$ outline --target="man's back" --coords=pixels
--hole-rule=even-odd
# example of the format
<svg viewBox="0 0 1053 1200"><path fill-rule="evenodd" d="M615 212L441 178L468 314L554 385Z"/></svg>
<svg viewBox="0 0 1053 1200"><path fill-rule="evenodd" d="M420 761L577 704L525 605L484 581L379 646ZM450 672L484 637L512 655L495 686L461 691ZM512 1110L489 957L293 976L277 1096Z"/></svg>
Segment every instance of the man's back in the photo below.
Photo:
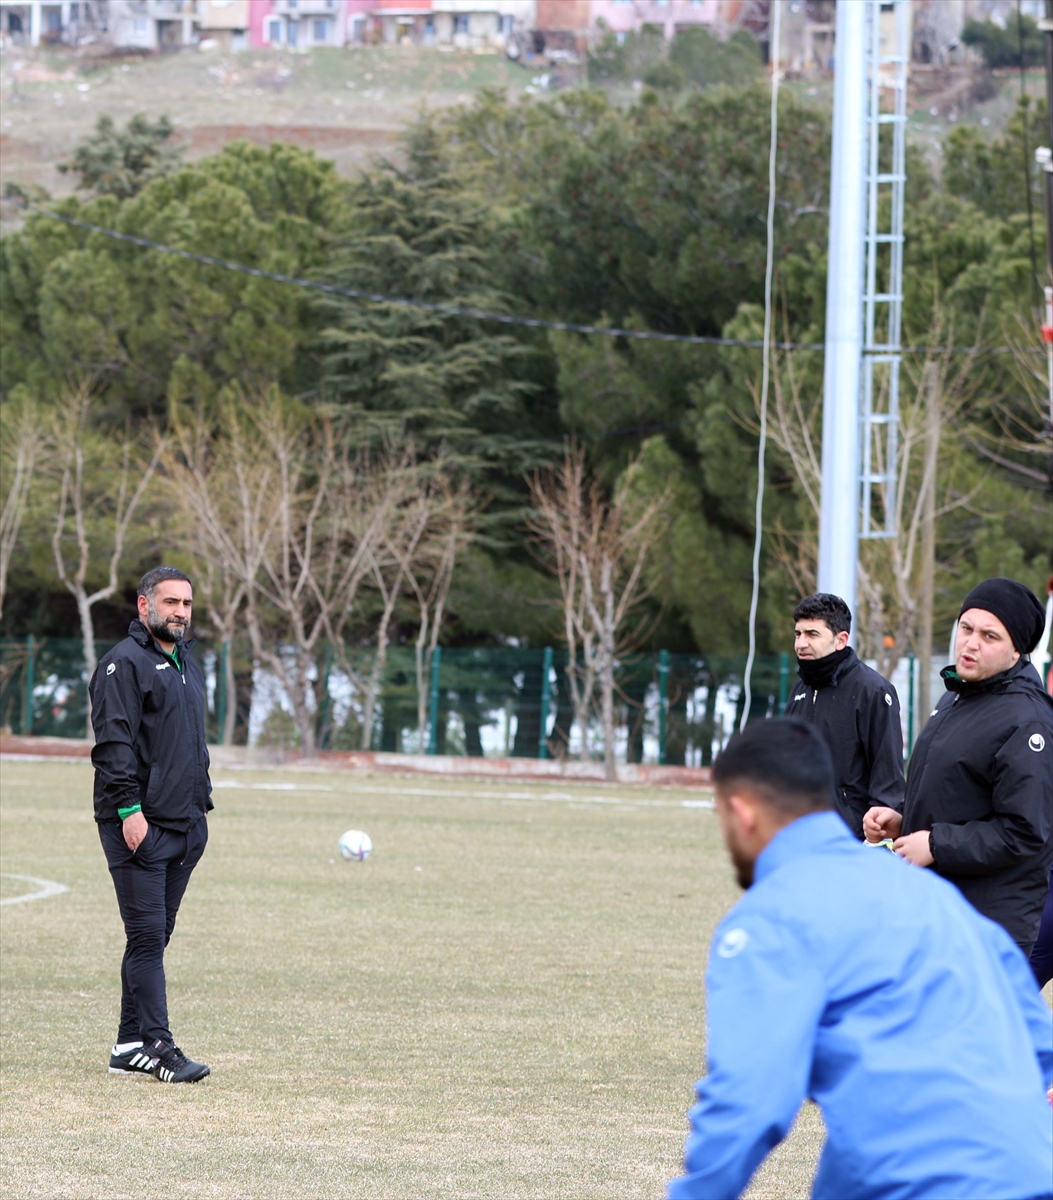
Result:
<svg viewBox="0 0 1053 1200"><path fill-rule="evenodd" d="M781 831L757 859L754 885L717 930L707 975L710 1073L700 1085L686 1155L687 1175L672 1184L670 1196L737 1196L767 1151L785 1135L805 1094L820 1103L829 1135L813 1190L814 1197L988 1199L1049 1196L1053 1166L1053 1133L1044 1090L1053 1071L1053 1028L1024 961L1002 930L976 914L953 887L881 850L857 845L832 812L796 820Z"/></svg>

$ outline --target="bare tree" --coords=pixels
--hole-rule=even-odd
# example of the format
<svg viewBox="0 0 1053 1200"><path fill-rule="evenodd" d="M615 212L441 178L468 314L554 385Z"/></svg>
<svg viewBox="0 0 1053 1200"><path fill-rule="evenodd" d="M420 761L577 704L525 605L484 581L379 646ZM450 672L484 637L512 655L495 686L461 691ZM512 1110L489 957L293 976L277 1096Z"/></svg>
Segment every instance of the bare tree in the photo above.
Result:
<svg viewBox="0 0 1053 1200"><path fill-rule="evenodd" d="M418 510L424 522L423 531L411 556L408 543L400 565L405 567L405 579L415 599L418 615L418 633L415 643L415 660L418 706L418 749L423 748L427 719L427 710L430 675L458 555L472 538L475 512L472 496L467 484L453 484L438 465L432 464L430 476L418 493Z"/></svg>
<svg viewBox="0 0 1053 1200"><path fill-rule="evenodd" d="M151 456L147 457L136 440L127 436L115 448L105 434L91 428L89 419L95 395L86 382L72 386L55 406L51 435L59 477L52 547L57 574L76 602L81 629L85 670L90 674L97 664L92 613L95 604L116 594L119 584L119 570L132 522L164 450L164 441L159 439ZM100 541L110 547L105 583L91 591L88 580L100 551ZM67 563L67 546L71 537L76 549L71 561ZM92 736L89 713L87 736Z"/></svg>
<svg viewBox="0 0 1053 1200"><path fill-rule="evenodd" d="M245 626L256 662L275 673L293 709L304 757L315 753L320 654L326 644L359 693L366 689L346 646L347 626L359 617L359 594L392 557L382 546L401 502L412 492L413 458L411 449L361 449L325 416L297 405L273 389L252 397L231 393L222 400L207 450L193 424L180 434L168 468L188 518L199 524L190 539L202 556L212 559L214 576L224 581L228 620Z"/></svg>
<svg viewBox="0 0 1053 1200"><path fill-rule="evenodd" d="M0 512L0 615L2 615L10 564L19 536L27 505L35 467L44 441L44 432L36 402L28 395L8 399L0 408L0 462L2 469L4 492L3 506Z"/></svg>
<svg viewBox="0 0 1053 1200"><path fill-rule="evenodd" d="M615 778L614 673L618 659L638 640L639 628L630 628L630 618L649 591L643 574L657 522L668 504L664 495L642 504L631 501L632 466L623 484L610 499L588 471L583 448L568 442L561 466L536 474L528 480L533 507L526 526L560 585L568 656L567 680L582 739L583 757L588 757L588 727L593 712L598 716L603 734L605 770L608 778Z"/></svg>

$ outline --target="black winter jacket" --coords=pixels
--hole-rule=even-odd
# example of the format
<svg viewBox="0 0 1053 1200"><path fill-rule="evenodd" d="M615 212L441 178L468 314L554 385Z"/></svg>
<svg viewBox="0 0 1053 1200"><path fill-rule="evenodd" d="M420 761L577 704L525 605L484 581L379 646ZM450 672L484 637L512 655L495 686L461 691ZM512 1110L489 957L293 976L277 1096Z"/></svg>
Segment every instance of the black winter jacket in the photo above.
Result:
<svg viewBox="0 0 1053 1200"><path fill-rule="evenodd" d="M1035 941L1048 886L1048 873L1053 857L1053 699L1044 690L1034 666L1022 659L1009 671L976 685L957 685L951 667L942 672L951 689L941 698L918 738L909 766L907 790L903 807L903 834L929 829L936 871L955 884L977 910L1003 927L1022 948Z"/></svg>
<svg viewBox="0 0 1053 1200"><path fill-rule="evenodd" d="M129 626L129 635L100 661L90 681L91 717L96 739L91 758L95 769L94 801L96 821L118 821L117 809L141 804L146 821L179 832L188 831L205 811L212 809L209 760L204 731L205 683L201 668L189 653L194 642L180 643L181 673L162 651L138 618Z"/></svg>
<svg viewBox="0 0 1053 1200"><path fill-rule="evenodd" d="M871 806L901 807L905 785L903 770L903 744L898 697L895 689L884 677L861 661L853 650L835 673L830 686L815 689L798 680L791 692L784 715L815 723L831 750L835 768L837 809L858 839L863 840L862 819Z"/></svg>

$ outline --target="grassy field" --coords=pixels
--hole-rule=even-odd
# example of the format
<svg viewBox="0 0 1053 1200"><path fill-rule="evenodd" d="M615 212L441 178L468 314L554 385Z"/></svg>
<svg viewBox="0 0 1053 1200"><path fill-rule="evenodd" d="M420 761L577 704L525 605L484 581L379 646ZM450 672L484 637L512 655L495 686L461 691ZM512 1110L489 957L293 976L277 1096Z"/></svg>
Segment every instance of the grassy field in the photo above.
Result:
<svg viewBox="0 0 1053 1200"><path fill-rule="evenodd" d="M4 761L0 775L0 861L4 897L34 889L9 875L41 877L67 885L67 894L0 909L0 1186L6 1197L378 1198L383 1197L656 1197L678 1168L692 1086L705 1060L702 973L711 930L737 896L712 811L698 807L698 792L400 779L298 771L219 771L209 849L190 886L167 959L173 1028L184 1050L212 1064L212 1078L192 1088L108 1075L105 1058L115 1033L122 930L91 814L88 765ZM823 1134L812 1107L752 1184L752 1198L806 1196ZM349 826L367 829L377 849L364 865L338 860L335 840Z"/></svg>
<svg viewBox="0 0 1053 1200"><path fill-rule="evenodd" d="M334 160L342 173L352 175L375 155L394 152L399 129L423 108L438 109L469 101L481 87L496 87L514 96L530 85L535 70L509 62L503 55L407 47L318 49L304 55L270 48L226 55L218 50L126 59L92 59L67 52L10 50L0 57L0 169L5 179L44 187L53 195L66 195L75 188L76 176L59 174L56 164L70 156L76 144L90 133L100 115L109 114L122 124L135 113L173 117L188 160L218 152L227 141L241 137L261 143L284 139L316 150L320 157Z"/></svg>

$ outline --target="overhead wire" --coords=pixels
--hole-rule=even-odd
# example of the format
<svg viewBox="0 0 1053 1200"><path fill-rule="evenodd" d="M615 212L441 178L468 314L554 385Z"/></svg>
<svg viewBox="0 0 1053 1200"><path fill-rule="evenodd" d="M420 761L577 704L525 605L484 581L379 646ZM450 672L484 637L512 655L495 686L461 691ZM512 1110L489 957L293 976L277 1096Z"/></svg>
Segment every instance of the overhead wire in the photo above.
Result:
<svg viewBox="0 0 1053 1200"><path fill-rule="evenodd" d="M24 199L5 197L0 203L43 216L110 238L221 269L324 293L373 303L390 305L512 326L579 333L589 335L693 345L764 349L764 340L670 333L613 326L587 324L484 310L458 305L356 289L268 270L185 249L105 227L45 208ZM1026 352L1046 354L1044 347L1035 349L1006 346L921 346L903 347L903 354L956 354L977 356ZM824 352L825 342L772 342L770 350Z"/></svg>
<svg viewBox="0 0 1053 1200"><path fill-rule="evenodd" d="M773 6L771 49L772 71L768 184L769 190L766 223L766 259L764 289L763 355L759 418L760 424L757 463L757 485L755 501L755 529L752 560L752 581L748 628L749 646L743 681L744 697L739 731L746 728L752 703L752 671L756 656L757 636L757 615L760 585L760 560L763 530L763 513L768 404L770 381L773 264L774 260L774 228L778 134L779 48L781 4L777 3Z"/></svg>

